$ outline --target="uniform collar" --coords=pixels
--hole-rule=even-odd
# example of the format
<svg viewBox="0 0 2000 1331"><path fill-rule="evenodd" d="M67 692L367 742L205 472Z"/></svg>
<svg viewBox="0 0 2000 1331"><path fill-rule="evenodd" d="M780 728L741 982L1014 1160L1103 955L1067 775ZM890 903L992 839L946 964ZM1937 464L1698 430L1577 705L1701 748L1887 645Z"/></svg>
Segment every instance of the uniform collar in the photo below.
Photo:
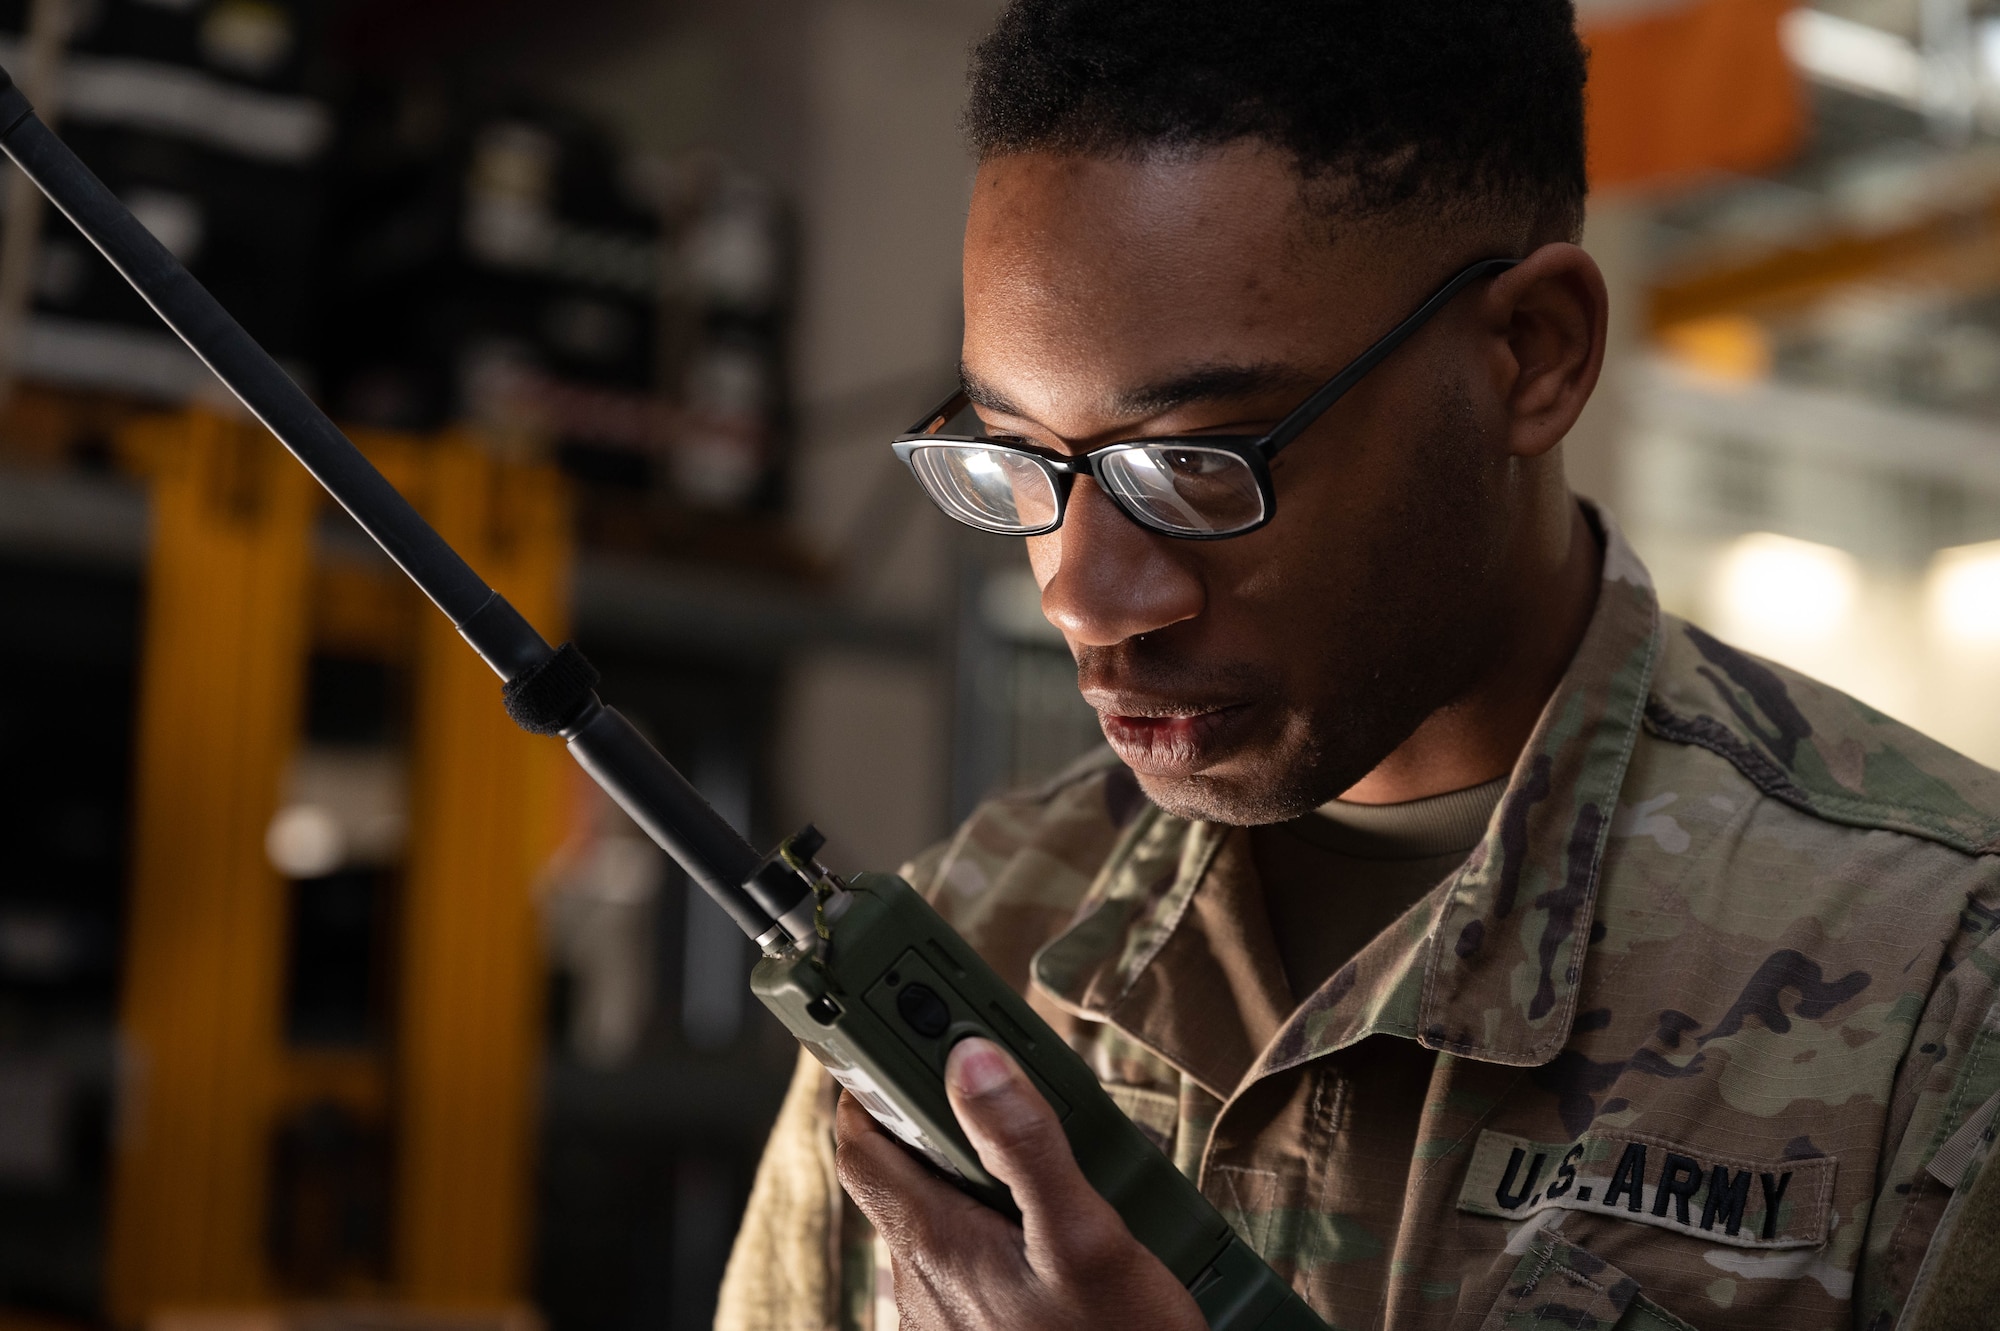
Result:
<svg viewBox="0 0 2000 1331"><path fill-rule="evenodd" d="M1609 827L1637 735L1662 637L1651 579L1612 522L1585 503L1605 546L1600 594L1583 639L1522 753L1485 835L1461 868L1289 1013L1267 920L1241 831L1147 810L1109 858L1071 926L1036 954L1034 987L1071 1014L1113 1024L1225 1100L1239 1086L1382 1033L1413 1039L1430 1048L1488 1062L1529 1066L1552 1060L1568 1040Z"/></svg>

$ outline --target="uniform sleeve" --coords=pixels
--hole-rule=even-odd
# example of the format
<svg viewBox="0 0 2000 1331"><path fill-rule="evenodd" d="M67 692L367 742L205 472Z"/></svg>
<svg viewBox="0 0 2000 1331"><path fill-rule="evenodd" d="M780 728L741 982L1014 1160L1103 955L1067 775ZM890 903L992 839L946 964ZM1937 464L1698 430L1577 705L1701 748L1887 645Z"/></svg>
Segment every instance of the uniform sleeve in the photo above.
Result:
<svg viewBox="0 0 2000 1331"><path fill-rule="evenodd" d="M1970 1167L1962 1178L1920 1274L1911 1310L1900 1325L1915 1331L1953 1331L1991 1324L1995 1308L2000 1310L2000 1273L1994 1269L1993 1254L2000 1251L2000 1167L1990 1167L1995 1126L1990 1118L1971 1151Z"/></svg>
<svg viewBox="0 0 2000 1331"><path fill-rule="evenodd" d="M871 1229L841 1191L835 1170L833 1116L838 1090L819 1063L802 1049L792 1081L764 1151L719 1292L715 1331L865 1331L871 1324L877 1253ZM902 876L926 896L932 892L945 849L941 844L903 867Z"/></svg>
<svg viewBox="0 0 2000 1331"><path fill-rule="evenodd" d="M1930 1274L1924 1258L1941 1229L1960 1179L1942 1180L1930 1167L1941 1151L2000 1089L2000 883L1988 872L1986 889L1970 899L1942 964L1940 977L1918 1021L1897 1080L1854 1303L1856 1324L1860 1331L1890 1331L1920 1292L1920 1280Z"/></svg>
<svg viewBox="0 0 2000 1331"><path fill-rule="evenodd" d="M840 1230L841 1194L835 1173L832 1122L833 1084L818 1063L802 1050L794 1077L763 1154L720 1289L715 1331L833 1331L840 1326Z"/></svg>

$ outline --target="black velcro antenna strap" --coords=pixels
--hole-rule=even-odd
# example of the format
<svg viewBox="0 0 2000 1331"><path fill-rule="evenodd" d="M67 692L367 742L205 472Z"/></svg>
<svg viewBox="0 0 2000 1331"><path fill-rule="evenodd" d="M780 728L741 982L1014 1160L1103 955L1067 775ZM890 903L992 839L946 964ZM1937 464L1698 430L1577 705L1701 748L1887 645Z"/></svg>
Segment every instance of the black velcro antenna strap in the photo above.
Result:
<svg viewBox="0 0 2000 1331"><path fill-rule="evenodd" d="M559 733L587 707L601 675L573 643L565 643L540 664L502 686L506 710L515 723L531 733L546 735Z"/></svg>
<svg viewBox="0 0 2000 1331"><path fill-rule="evenodd" d="M23 120L34 113L30 103L4 69L0 69L0 137L11 131Z"/></svg>

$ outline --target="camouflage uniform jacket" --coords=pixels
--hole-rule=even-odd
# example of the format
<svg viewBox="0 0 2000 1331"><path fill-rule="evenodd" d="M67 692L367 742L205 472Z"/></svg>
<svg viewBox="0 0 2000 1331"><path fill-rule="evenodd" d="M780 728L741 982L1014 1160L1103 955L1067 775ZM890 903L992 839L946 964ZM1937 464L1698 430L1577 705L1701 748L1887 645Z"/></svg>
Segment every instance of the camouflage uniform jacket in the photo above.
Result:
<svg viewBox="0 0 2000 1331"><path fill-rule="evenodd" d="M1745 655L1660 612L1643 567L1611 531L1600 597L1581 647L1520 758L1484 838L1465 864L1301 1003L1288 993L1242 830L1164 816L1107 753L1035 794L992 801L908 874L1089 1060L1112 1096L1336 1328L1893 1328L1958 1181L1928 1167L2000 1089L2000 777L1825 686ZM830 1089L806 1064L774 1132L722 1295L724 1331L894 1326L882 1265L862 1222L831 1181Z"/></svg>

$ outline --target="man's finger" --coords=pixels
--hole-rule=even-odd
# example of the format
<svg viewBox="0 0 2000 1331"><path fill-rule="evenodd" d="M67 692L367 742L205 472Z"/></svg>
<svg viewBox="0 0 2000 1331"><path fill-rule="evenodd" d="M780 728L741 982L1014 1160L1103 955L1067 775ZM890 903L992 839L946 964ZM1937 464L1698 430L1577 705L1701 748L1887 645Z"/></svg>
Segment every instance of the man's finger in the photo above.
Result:
<svg viewBox="0 0 2000 1331"><path fill-rule="evenodd" d="M921 1246L942 1231L941 1221L975 1212L1001 1219L931 1171L874 1120L852 1095L843 1092L836 1113L836 1167L842 1187L893 1250Z"/></svg>
<svg viewBox="0 0 2000 1331"><path fill-rule="evenodd" d="M946 1067L946 1085L955 1114L986 1168L1009 1187L1021 1211L1031 1255L1047 1237L1057 1249L1070 1246L1111 1222L1111 1234L1123 1233L1122 1223L1084 1177L1052 1108L1008 1054L988 1040L968 1037L952 1049Z"/></svg>

